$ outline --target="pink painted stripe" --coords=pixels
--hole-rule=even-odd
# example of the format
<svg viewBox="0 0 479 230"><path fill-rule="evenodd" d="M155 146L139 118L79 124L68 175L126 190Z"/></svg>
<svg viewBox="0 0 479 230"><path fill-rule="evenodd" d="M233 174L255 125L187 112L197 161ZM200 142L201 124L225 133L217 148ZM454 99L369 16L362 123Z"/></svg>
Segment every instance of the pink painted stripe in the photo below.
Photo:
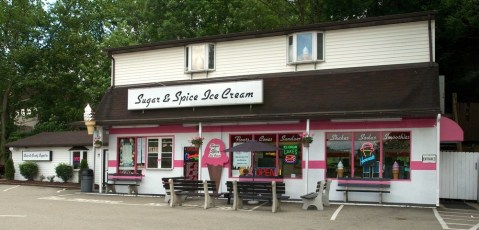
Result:
<svg viewBox="0 0 479 230"><path fill-rule="evenodd" d="M198 132L196 127L185 127L178 125L169 125L163 126L163 125L158 127L136 128L110 128L109 133L112 134L135 134L139 133L143 134L162 133L190 133L190 132L194 133Z"/></svg>
<svg viewBox="0 0 479 230"><path fill-rule="evenodd" d="M296 123L294 124L276 124L266 125L268 124L262 125L241 125L219 126L204 126L203 128L203 132L251 132L252 129L256 132L265 131L279 131L304 130L306 127L306 123Z"/></svg>
<svg viewBox="0 0 479 230"><path fill-rule="evenodd" d="M279 182L283 182L284 179L282 178L263 178L255 177L254 180L256 182L269 182L274 181ZM240 177L239 180L240 181L253 181L253 179L251 178ZM300 177L299 179L301 179Z"/></svg>
<svg viewBox="0 0 479 230"><path fill-rule="evenodd" d="M411 170L436 170L437 166L436 163L424 163L421 161L411 161L410 164Z"/></svg>
<svg viewBox="0 0 479 230"><path fill-rule="evenodd" d="M430 127L434 127L436 124L436 118L411 119L404 119L400 121L394 121L372 122L342 122L320 121L315 121L311 122L310 126L312 130L317 130L332 129L330 130L339 129L363 129L386 128L413 128Z"/></svg>
<svg viewBox="0 0 479 230"><path fill-rule="evenodd" d="M322 160L310 160L308 165L309 167L309 169L325 169L326 167L326 162Z"/></svg>
<svg viewBox="0 0 479 230"><path fill-rule="evenodd" d="M131 176L123 175L119 176L113 175L108 175L108 178L111 179L136 179L144 177L142 176Z"/></svg>
<svg viewBox="0 0 479 230"><path fill-rule="evenodd" d="M116 167L118 164L119 163L115 160L109 160L108 163L108 167Z"/></svg>
<svg viewBox="0 0 479 230"><path fill-rule="evenodd" d="M379 181L369 180L371 181L365 180L345 180L339 179L338 182L338 184L346 184L350 183L359 184L390 184L390 181Z"/></svg>
<svg viewBox="0 0 479 230"><path fill-rule="evenodd" d="M173 165L174 168L183 168L184 166L184 161L182 160L174 160Z"/></svg>

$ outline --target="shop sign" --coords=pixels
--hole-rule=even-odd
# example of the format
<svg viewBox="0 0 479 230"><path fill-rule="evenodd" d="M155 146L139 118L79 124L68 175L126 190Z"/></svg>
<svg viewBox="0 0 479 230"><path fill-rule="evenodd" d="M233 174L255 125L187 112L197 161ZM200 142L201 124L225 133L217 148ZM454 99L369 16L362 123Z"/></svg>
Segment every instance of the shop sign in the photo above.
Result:
<svg viewBox="0 0 479 230"><path fill-rule="evenodd" d="M363 166L367 166L371 165L376 161L376 157L374 153L375 150L374 146L375 145L370 142L367 142L363 143L360 149L361 154L360 157L360 165Z"/></svg>
<svg viewBox="0 0 479 230"><path fill-rule="evenodd" d="M286 164L296 164L298 159L299 149L297 145L285 145L281 147L283 148L284 162Z"/></svg>
<svg viewBox="0 0 479 230"><path fill-rule="evenodd" d="M194 147L184 147L184 161L188 162L193 161L193 162L197 162L199 158L198 148Z"/></svg>
<svg viewBox="0 0 479 230"><path fill-rule="evenodd" d="M422 162L425 163L436 163L436 155L434 154L423 154L422 157Z"/></svg>
<svg viewBox="0 0 479 230"><path fill-rule="evenodd" d="M52 161L52 151L23 151L22 154L22 160L25 161Z"/></svg>
<svg viewBox="0 0 479 230"><path fill-rule="evenodd" d="M255 80L253 81L242 81L221 83L203 84L196 84L176 86L169 86L149 88L128 89L128 110L135 110L156 109L169 108L192 107L228 105L249 104L259 104L263 103L263 80Z"/></svg>
<svg viewBox="0 0 479 230"><path fill-rule="evenodd" d="M256 173L256 176L263 176L268 177L275 176L275 168L273 167L259 167L255 169Z"/></svg>

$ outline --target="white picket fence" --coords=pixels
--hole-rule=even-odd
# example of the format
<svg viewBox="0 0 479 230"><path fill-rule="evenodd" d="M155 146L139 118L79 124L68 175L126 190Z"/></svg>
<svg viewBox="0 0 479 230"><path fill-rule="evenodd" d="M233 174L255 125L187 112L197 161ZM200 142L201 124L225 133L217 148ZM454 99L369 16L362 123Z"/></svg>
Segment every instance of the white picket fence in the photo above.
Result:
<svg viewBox="0 0 479 230"><path fill-rule="evenodd" d="M440 180L440 198L449 199L472 200L478 200L477 194L478 186L478 174L477 167L478 169L479 152L440 152L440 164L439 168Z"/></svg>

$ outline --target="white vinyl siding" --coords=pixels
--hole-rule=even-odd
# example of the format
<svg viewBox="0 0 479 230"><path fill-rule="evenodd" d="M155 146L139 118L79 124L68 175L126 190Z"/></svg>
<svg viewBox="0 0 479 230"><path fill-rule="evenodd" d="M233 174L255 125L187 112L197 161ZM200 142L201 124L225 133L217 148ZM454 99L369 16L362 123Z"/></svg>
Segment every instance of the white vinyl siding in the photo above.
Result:
<svg viewBox="0 0 479 230"><path fill-rule="evenodd" d="M368 66L414 63L425 62L429 62L429 40L427 23L423 22L400 24L372 27L358 28L346 30L340 30L330 31L326 33L325 58L326 62L318 67L321 69L327 69Z"/></svg>
<svg viewBox="0 0 479 230"><path fill-rule="evenodd" d="M189 75L184 75L184 46L158 50L145 51L115 55L114 54L115 64L115 85L124 85L148 83L167 81L173 81L189 79Z"/></svg>
<svg viewBox="0 0 479 230"><path fill-rule="evenodd" d="M287 65L288 35L221 42L216 43L215 71L207 73L185 73L185 61L184 46L114 55L115 61L115 85L141 84L194 79L237 76L300 71L387 65L429 62L429 48L428 21L356 28L324 31L324 62L293 65ZM434 39L434 23L432 23L432 38ZM434 52L434 40L432 46Z"/></svg>

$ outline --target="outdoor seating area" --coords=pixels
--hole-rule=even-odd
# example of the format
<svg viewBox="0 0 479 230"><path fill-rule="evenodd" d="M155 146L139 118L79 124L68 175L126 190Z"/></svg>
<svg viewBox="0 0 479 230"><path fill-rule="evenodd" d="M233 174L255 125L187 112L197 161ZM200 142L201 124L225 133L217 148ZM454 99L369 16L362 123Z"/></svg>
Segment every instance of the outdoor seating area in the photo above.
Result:
<svg viewBox="0 0 479 230"><path fill-rule="evenodd" d="M143 175L139 174L125 174L113 173L107 175L106 192L109 193L116 193L115 185L116 186L128 186L128 194L133 194L138 195L138 190L137 188L143 177Z"/></svg>
<svg viewBox="0 0 479 230"><path fill-rule="evenodd" d="M289 199L289 196L285 196L285 186L284 182L278 182L274 181L270 182L253 182L233 181L233 192L234 196L233 205L233 211L243 207L243 200L264 200L269 201L272 205L272 211L273 213L277 212L280 208L280 201Z"/></svg>
<svg viewBox="0 0 479 230"><path fill-rule="evenodd" d="M301 196L303 204L302 209L306 210L312 206L316 208L318 210L324 210L324 206L330 206L329 199L329 192L332 180L320 180L322 181L318 181L316 191L311 193L306 194L302 196Z"/></svg>
<svg viewBox="0 0 479 230"><path fill-rule="evenodd" d="M344 202L349 202L348 193L351 192L375 193L379 193L379 203L381 204L383 199L382 198L382 193L390 193L390 179L382 178L371 178L367 179L357 178L346 178L338 180L338 187L342 187L335 190L344 193L343 200L344 198Z"/></svg>
<svg viewBox="0 0 479 230"><path fill-rule="evenodd" d="M187 197L204 197L204 210L215 206L215 199L223 194L216 192L216 185L215 181L209 181L177 179L178 180L171 179L170 178L168 182L169 186L169 192L171 197L169 201L169 207L182 206L183 202L186 201Z"/></svg>

